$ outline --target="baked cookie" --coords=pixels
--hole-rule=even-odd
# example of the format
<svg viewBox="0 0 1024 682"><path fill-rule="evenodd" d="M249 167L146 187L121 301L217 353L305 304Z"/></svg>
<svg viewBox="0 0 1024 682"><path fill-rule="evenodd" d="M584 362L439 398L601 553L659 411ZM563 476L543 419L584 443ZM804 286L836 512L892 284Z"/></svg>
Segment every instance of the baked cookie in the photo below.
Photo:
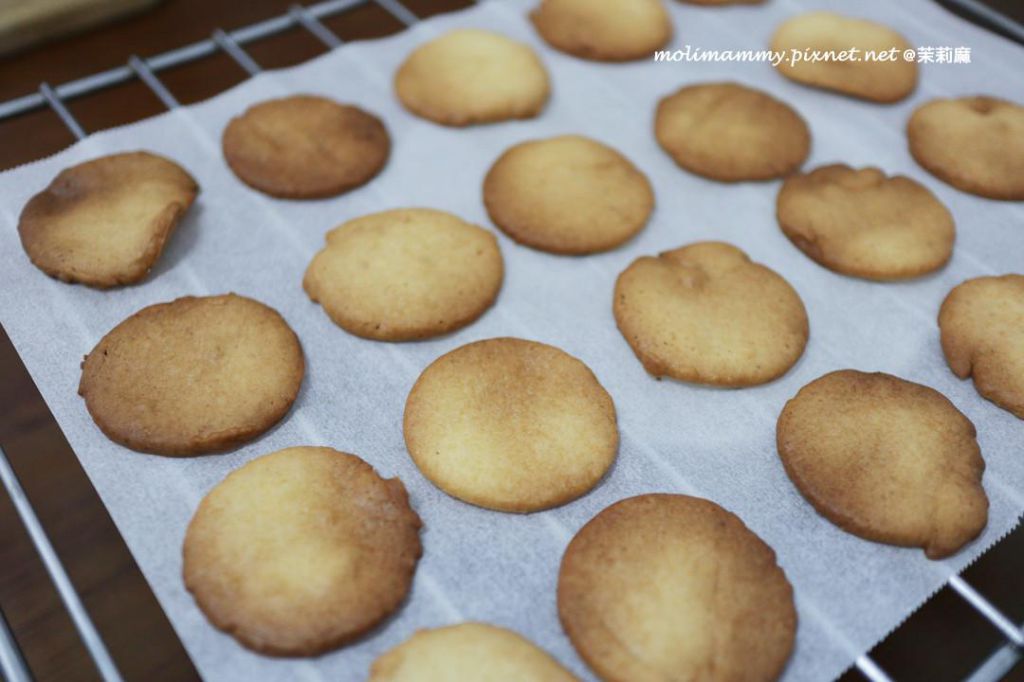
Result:
<svg viewBox="0 0 1024 682"><path fill-rule="evenodd" d="M237 177L252 188L276 197L295 199L308 199L334 196L363 185L379 173L389 157L390 143L388 132L379 118L355 106L343 105L320 96L299 95L257 103L230 121L223 133L222 148L226 161Z"/></svg>
<svg viewBox="0 0 1024 682"><path fill-rule="evenodd" d="M596 485L615 459L618 443L616 412L611 398L585 364L557 348L545 344L513 338L498 338L469 343L438 358L419 376L407 399L404 415L404 437L409 454L425 476L447 494L472 504L501 511L530 512L560 505L580 497Z"/></svg>
<svg viewBox="0 0 1024 682"><path fill-rule="evenodd" d="M978 96L956 99L938 99L927 102L916 109L909 120L907 130L910 152L918 163L935 176L963 191L989 198L1005 200L1024 200L1024 106L1012 102L991 97Z"/></svg>
<svg viewBox="0 0 1024 682"><path fill-rule="evenodd" d="M655 135L660 146L685 170L716 180L729 182L773 179L797 170L809 154L811 137L807 125L794 109L764 92L736 83L721 82L687 86L659 101L655 122Z"/></svg>
<svg viewBox="0 0 1024 682"><path fill-rule="evenodd" d="M647 494L622 500L604 509L581 529L568 545L559 571L557 602L561 622L574 647L600 678L609 682L664 682L670 680L736 681L777 679L793 650L797 618L791 585L776 561L775 553L736 516L710 501L685 495Z"/></svg>
<svg viewBox="0 0 1024 682"><path fill-rule="evenodd" d="M496 299L503 280L503 262L497 241L492 234L443 211L427 209L399 209L372 214L349 221L328 233L326 246L314 257L305 274L303 286L312 300L320 303L334 322L351 333L370 339L393 341L420 339L438 335L463 327L478 318Z"/></svg>
<svg viewBox="0 0 1024 682"><path fill-rule="evenodd" d="M204 498L187 528L183 551L185 585L211 623L254 651L277 656L310 656L334 649L367 632L399 607L409 590L421 551L419 517L410 507L406 490L398 478L384 480L361 458L325 447L293 447L262 456L233 471Z"/></svg>
<svg viewBox="0 0 1024 682"><path fill-rule="evenodd" d="M955 227L951 213L926 187L905 176L888 177L878 168L854 169L846 165L836 164L818 168L808 173L788 176L777 197L777 218L783 232L793 244L818 263L836 272L873 280L895 280L915 277L940 269L950 258L955 238Z"/></svg>
<svg viewBox="0 0 1024 682"><path fill-rule="evenodd" d="M666 45L672 34L672 24L661 0L543 0L530 14L530 19L543 39L554 48L581 58L602 61L626 61L650 58L654 51Z"/></svg>
<svg viewBox="0 0 1024 682"><path fill-rule="evenodd" d="M965 281L950 292L941 306L938 320L944 354L953 373L961 378L973 377L976 389L981 395L1024 420L1024 275L1011 274L998 277L981 277Z"/></svg>
<svg viewBox="0 0 1024 682"><path fill-rule="evenodd" d="M984 467L973 423L936 390L886 374L841 370L824 375L805 386L785 405L777 424L777 448L785 470L803 496L825 517L846 531L869 540L903 546L923 548L928 558L939 559L953 554L980 534L987 522L988 501L981 482Z"/></svg>
<svg viewBox="0 0 1024 682"><path fill-rule="evenodd" d="M462 682L468 680L475 682L575 682L576 678L547 653L515 632L485 623L469 622L457 625L417 631L411 638L381 655L371 666L369 682Z"/></svg>
<svg viewBox="0 0 1024 682"><path fill-rule="evenodd" d="M780 25L771 40L771 49L787 55L776 67L782 75L799 83L867 100L885 103L895 102L908 96L916 87L918 75L916 59L906 60L904 55L913 48L902 35L882 24L823 11L815 11L792 17ZM811 59L805 56L815 52L837 54L835 59ZM805 55L794 61L793 55Z"/></svg>
<svg viewBox="0 0 1024 682"><path fill-rule="evenodd" d="M536 117L547 102L550 88L548 73L539 58L530 47L495 33L473 29L456 29L419 47L401 64L394 78L397 97L411 113L443 125L460 126Z"/></svg>
<svg viewBox="0 0 1024 682"><path fill-rule="evenodd" d="M489 170L483 185L484 202L491 218L505 233L520 243L549 252L568 254L585 254L612 249L631 238L645 226L654 206L653 190L646 176L616 150L585 137L570 135L520 143L507 150Z"/></svg>
<svg viewBox="0 0 1024 682"><path fill-rule="evenodd" d="M176 163L150 152L139 151L105 156L65 169L42 191L31 198L21 212L18 229L22 244L32 263L49 275L66 282L80 283L99 288L106 288L138 282L147 276L179 220L192 204L199 189L194 179Z"/></svg>
<svg viewBox="0 0 1024 682"><path fill-rule="evenodd" d="M144 308L113 328L83 360L79 392L96 424L111 439L134 450L167 455L193 455L228 450L259 435L281 420L296 399L304 373L304 358L296 335L276 311L250 298L230 294L210 297L186 297Z"/></svg>
<svg viewBox="0 0 1024 682"><path fill-rule="evenodd" d="M765 266L752 262L742 250L722 242L699 242L654 256L636 259L616 280L613 310L618 327L648 373L696 383L738 387L765 383L782 375L801 357L809 335L808 317L799 295L782 277Z"/></svg>

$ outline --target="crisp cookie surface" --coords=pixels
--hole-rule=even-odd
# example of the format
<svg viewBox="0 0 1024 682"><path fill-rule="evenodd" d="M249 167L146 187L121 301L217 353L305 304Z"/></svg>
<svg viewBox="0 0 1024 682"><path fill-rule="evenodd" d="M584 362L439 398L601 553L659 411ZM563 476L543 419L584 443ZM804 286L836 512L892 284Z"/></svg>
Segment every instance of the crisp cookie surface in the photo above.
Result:
<svg viewBox="0 0 1024 682"><path fill-rule="evenodd" d="M157 260L179 220L193 202L199 190L197 183L182 167L167 159L149 152L139 151L100 157L63 170L45 189L31 198L21 212L18 229L23 247L33 264L52 277L68 282L104 288L134 283L144 279Z"/></svg>
<svg viewBox="0 0 1024 682"><path fill-rule="evenodd" d="M782 23L776 31L771 41L771 50L791 54L793 50L842 53L856 47L858 60L802 60L792 65L788 59L777 64L776 69L788 78L806 85L834 91L858 98L885 103L895 102L908 96L916 87L918 76L916 60L904 60L904 53L912 48L905 38L895 31L881 24L828 12L811 12L793 17ZM865 53L872 52L877 55L895 48L895 60L867 59Z"/></svg>
<svg viewBox="0 0 1024 682"><path fill-rule="evenodd" d="M916 109L908 122L907 131L910 152L918 163L932 174L960 190L988 198L1004 200L1024 200L1024 105L992 97L979 96L956 99L938 99L929 101Z"/></svg>
<svg viewBox="0 0 1024 682"><path fill-rule="evenodd" d="M1024 275L1011 274L998 277L981 277L965 281L951 291L942 304L938 318L944 355L953 373L960 378L973 377L976 390L984 397L1024 420Z"/></svg>
<svg viewBox="0 0 1024 682"><path fill-rule="evenodd" d="M712 682L756 682L774 680L780 675L793 649L797 618L792 588L770 548L736 516L708 500L683 495L647 494L622 500L601 511L574 536L563 557L558 580L558 611L563 626L576 650L600 678L608 682L665 682L671 680L702 680Z"/></svg>
<svg viewBox="0 0 1024 682"><path fill-rule="evenodd" d="M790 106L764 92L736 83L719 82L687 86L659 101L655 121L655 135L660 146L685 170L716 180L729 182L773 179L797 170L803 163L810 151L810 132L802 117Z"/></svg>
<svg viewBox="0 0 1024 682"><path fill-rule="evenodd" d="M407 399L404 416L404 437L409 454L425 476L449 495L481 507L510 512L530 512L560 505L582 496L596 485L615 459L619 439L613 400L584 363L553 346L514 338L495 338L464 345L438 358L419 376Z"/></svg>
<svg viewBox="0 0 1024 682"><path fill-rule="evenodd" d="M916 277L941 268L950 259L955 238L955 225L949 210L924 186L905 176L887 176L877 168L854 169L845 165L837 164L818 168L808 173L793 175L786 179L777 197L777 218L783 233L810 258L835 272L875 280L894 280Z"/></svg>
<svg viewBox="0 0 1024 682"><path fill-rule="evenodd" d="M483 192L485 205L492 220L513 239L528 246L555 253L584 254L612 249L628 240L645 226L654 207L654 195L648 178L616 150L586 137L570 135L520 143L507 150L493 165L485 178Z"/></svg>
<svg viewBox="0 0 1024 682"><path fill-rule="evenodd" d="M613 310L619 329L648 373L657 377L666 376L685 381L724 386L747 386L765 383L783 374L801 357L809 335L808 317L799 295L778 273L752 261L742 250L722 242L702 242L634 261L618 278L615 288Z"/></svg>
<svg viewBox="0 0 1024 682"><path fill-rule="evenodd" d="M319 96L298 95L258 103L230 121L223 134L222 147L226 161L238 178L255 189L276 197L299 199L335 196L364 184L381 171L390 154L390 137L380 118L354 106L344 105Z"/></svg>
<svg viewBox="0 0 1024 682"><path fill-rule="evenodd" d="M548 73L539 58L530 47L495 33L473 29L457 29L426 43L414 50L398 69L395 78L396 93L405 108L414 114L443 125L458 126L531 118L539 114L548 100L550 87Z"/></svg>
<svg viewBox="0 0 1024 682"><path fill-rule="evenodd" d="M672 24L661 0L543 0L530 14L530 19L544 40L554 48L581 58L603 61L625 61L650 58L655 50L665 46L672 34Z"/></svg>
<svg viewBox="0 0 1024 682"><path fill-rule="evenodd" d="M314 257L305 274L303 286L312 300L320 303L333 321L351 333L370 339L397 341L427 338L463 327L478 318L496 299L503 280L503 262L496 238L491 233L445 212L429 209L399 209L372 214L349 221L328 233L326 246Z"/></svg>
<svg viewBox="0 0 1024 682"><path fill-rule="evenodd" d="M398 478L384 480L360 457L324 447L293 447L262 456L233 471L204 498L187 529L183 551L185 585L211 623L236 638L244 646L267 655L308 656L334 649L367 632L399 607L409 590L421 551L419 517L410 507L406 490Z"/></svg>
<svg viewBox="0 0 1024 682"><path fill-rule="evenodd" d="M786 471L798 489L822 516L849 532L869 540L910 547L921 547L931 560L952 555L980 534L987 522L988 500L981 483L984 466L973 424L947 398L935 390L887 374L842 370L824 375L803 387L786 405L777 422L777 448Z"/></svg>
<svg viewBox="0 0 1024 682"><path fill-rule="evenodd" d="M304 358L296 335L276 311L254 300L232 294L206 297L187 297L141 309L105 335L83 361L79 390L94 421L109 438L134 450L167 455L193 455L228 450L263 433L285 416L297 396L304 373Z"/></svg>

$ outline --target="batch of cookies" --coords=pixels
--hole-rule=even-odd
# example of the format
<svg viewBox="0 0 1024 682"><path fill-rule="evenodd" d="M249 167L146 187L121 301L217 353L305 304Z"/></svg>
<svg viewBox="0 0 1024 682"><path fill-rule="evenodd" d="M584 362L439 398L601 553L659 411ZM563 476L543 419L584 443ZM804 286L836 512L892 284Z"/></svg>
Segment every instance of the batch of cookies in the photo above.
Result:
<svg viewBox="0 0 1024 682"><path fill-rule="evenodd" d="M254 459L227 476L198 506L184 542L184 582L211 623L255 651L280 656L313 656L344 645L382 623L407 597L421 552L420 522L399 479L384 480L360 457L324 447L292 447ZM605 680L772 679L780 675L792 651L796 627L793 591L771 548L732 514L711 501L675 494L647 494L618 501L597 515L568 543L558 578L557 611L571 643L596 674ZM614 400L584 363L551 345L515 338L493 338L458 347L426 366L407 397L402 424L407 452L427 480L458 500L500 512L537 513L583 496L603 478L617 456L619 434ZM973 424L940 392L893 376L850 369L828 373L800 389L777 418L777 451L790 480L822 516L863 539L923 549L933 559L951 555L978 536L988 521L982 458ZM777 199L777 224L796 248L833 273L879 281L904 280L937 271L952 257L955 219L934 194L914 179L836 164L802 172L812 139L797 110L766 93L737 83L701 83L667 95L657 104L653 135L683 170L724 183L783 179ZM182 457L226 451L265 433L290 411L306 371L300 340L279 313L256 300L230 294L183 298L145 308L113 328L84 358L79 392L97 426L112 440L137 451ZM735 388L764 384L785 374L805 352L810 324L800 296L786 279L725 242L700 242L637 259L619 275L610 304L624 340L653 377ZM395 342L439 336L469 325L494 304L506 273L495 235L442 210L406 208L357 217L331 230L300 285L339 328L368 340ZM169 159L137 151L104 157L66 169L24 207L18 227L26 253L37 268L61 280L105 288L143 281L199 190L191 175ZM617 248L645 227L656 203L650 181L624 154L594 139L569 135L518 143L496 159L482 183L482 201L494 225L525 248L580 257ZM269 196L295 200L337 196L371 181L387 163L391 144L387 129L374 114L320 97L298 96L258 103L229 122L222 136L223 157L240 181ZM532 48L492 32L457 29L415 48L394 75L395 94L409 112L443 126L477 125L541 116L551 87L545 65ZM987 96L922 104L907 122L908 150L924 169L960 190L995 199L1024 201L1024 106ZM951 370L994 403L1024 419L1024 275L967 280L948 293L938 318L942 347ZM480 622L421 631L373 663L370 680L574 680L551 656L514 632ZM595 62L647 59L674 34L663 0L541 0L529 17L546 43L562 52ZM839 65L826 62L777 67L783 76L807 85L881 103L904 99L918 82L917 64L902 60ZM833 48L837 37L862 49L910 48L902 35L872 22L821 12L795 16L777 28L772 49Z"/></svg>

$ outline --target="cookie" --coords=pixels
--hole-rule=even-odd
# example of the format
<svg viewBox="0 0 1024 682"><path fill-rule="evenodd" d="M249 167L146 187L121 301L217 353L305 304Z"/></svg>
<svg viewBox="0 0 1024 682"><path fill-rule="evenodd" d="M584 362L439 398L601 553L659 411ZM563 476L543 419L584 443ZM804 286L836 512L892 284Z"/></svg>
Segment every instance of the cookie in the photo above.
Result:
<svg viewBox="0 0 1024 682"><path fill-rule="evenodd" d="M362 458L325 447L291 447L258 458L233 471L202 500L187 529L183 550L183 582L211 623L254 651L275 656L310 656L334 649L364 634L396 610L407 595L421 551L419 534L422 523L410 506L404 485L396 478L384 480Z"/></svg>
<svg viewBox="0 0 1024 682"><path fill-rule="evenodd" d="M889 103L904 99L915 89L918 77L916 55L906 38L882 24L818 10L789 18L779 26L771 40L771 50L784 53L786 57L775 66L784 77L803 84L875 102ZM914 54L914 59L906 60L904 54ZM819 58L826 55L832 58Z"/></svg>
<svg viewBox="0 0 1024 682"><path fill-rule="evenodd" d="M395 77L395 88L397 96L407 110L416 115L446 126L460 126L532 118L539 114L548 100L550 87L548 73L539 58L530 47L495 33L473 29L456 29L419 47L400 65Z"/></svg>
<svg viewBox="0 0 1024 682"><path fill-rule="evenodd" d="M570 135L519 143L506 151L491 168L485 179L483 189L484 201L491 220L516 241L540 250L565 254L585 254L612 249L628 240L645 226L654 206L654 197L650 182L630 161L613 149L586 137Z"/></svg>
<svg viewBox="0 0 1024 682"><path fill-rule="evenodd" d="M836 164L817 168L809 173L793 175L786 179L777 197L777 219L783 232L795 246L821 265L836 272L872 280L896 280L917 277L941 268L950 259L955 238L955 227L951 213L926 187L905 176L888 177L878 168L854 169L846 165Z"/></svg>
<svg viewBox="0 0 1024 682"><path fill-rule="evenodd" d="M773 179L797 170L809 154L811 137L807 125L794 109L764 92L736 83L720 82L687 86L660 101L656 112L655 133L658 143L683 169L714 180L729 182Z"/></svg>
<svg viewBox="0 0 1024 682"><path fill-rule="evenodd" d="M672 24L661 0L543 0L530 14L530 19L543 39L555 49L585 59L616 62L650 58L654 51L665 46L672 34Z"/></svg>
<svg viewBox="0 0 1024 682"><path fill-rule="evenodd" d="M320 96L299 95L257 103L230 121L223 133L222 148L225 159L236 176L250 187L272 196L293 199L308 199L335 196L365 184L381 171L390 155L390 140L387 130L379 118L355 106L343 105Z"/></svg>
<svg viewBox="0 0 1024 682"><path fill-rule="evenodd" d="M404 437L409 454L424 475L444 492L465 502L500 511L531 512L560 505L582 496L598 483L615 459L618 443L616 412L611 398L585 363L550 345L514 338L497 338L470 343L441 356L423 371L409 394L404 411Z"/></svg>
<svg viewBox="0 0 1024 682"><path fill-rule="evenodd" d="M180 219L193 202L199 190L197 183L185 170L172 161L149 152L139 151L105 156L65 169L42 191L31 198L21 212L18 229L23 247L33 264L45 273L62 281L106 288L139 282L146 277Z"/></svg>
<svg viewBox="0 0 1024 682"><path fill-rule="evenodd" d="M886 374L841 370L824 375L803 387L785 406L777 422L777 448L785 470L800 492L820 514L846 531L869 540L909 547L921 547L931 560L952 555L980 534L987 522L988 501L981 482L984 467L973 423L936 390Z"/></svg>
<svg viewBox="0 0 1024 682"><path fill-rule="evenodd" d="M801 357L809 335L808 317L799 295L782 277L763 265L752 262L742 250L722 242L699 242L654 256L636 259L616 280L613 311L619 329L648 373L696 383L738 387L765 383L782 375Z"/></svg>
<svg viewBox="0 0 1024 682"><path fill-rule="evenodd" d="M557 603L561 623L578 653L601 679L611 682L664 682L670 680L736 681L777 679L793 650L797 618L791 585L776 561L775 553L736 516L710 501L685 495L647 494L622 500L604 509L581 529L570 542L562 560L558 580Z"/></svg>
<svg viewBox="0 0 1024 682"><path fill-rule="evenodd" d="M517 633L492 625L475 621L452 626L418 631L411 638L381 655L371 666L369 682L462 682L466 680L477 682L503 682L514 680L521 682L575 682L576 678L544 651Z"/></svg>
<svg viewBox="0 0 1024 682"><path fill-rule="evenodd" d="M79 390L94 421L110 439L137 451L168 455L194 455L228 450L263 433L283 418L296 398L304 373L304 358L296 335L276 311L250 298L230 294L210 297L186 297L144 308L108 332L83 361Z"/></svg>
<svg viewBox="0 0 1024 682"><path fill-rule="evenodd" d="M493 304L501 287L503 276L503 262L497 241L492 234L443 211L427 209L399 209L372 214L349 221L328 233L326 246L314 257L305 274L303 286L312 300L320 303L333 321L344 329L361 337L379 340L398 341L427 338L455 330L472 322Z"/></svg>
<svg viewBox="0 0 1024 682"><path fill-rule="evenodd" d="M941 306L938 321L944 355L953 373L960 378L973 377L976 390L984 397L1024 420L1024 275L1011 274L998 277L981 277L965 281L950 292Z"/></svg>
<svg viewBox="0 0 1024 682"><path fill-rule="evenodd" d="M927 102L916 109L908 122L907 131L910 152L918 163L932 174L960 190L988 198L1004 200L1024 200L1024 106L1008 101L991 97L978 96L956 99L938 99Z"/></svg>

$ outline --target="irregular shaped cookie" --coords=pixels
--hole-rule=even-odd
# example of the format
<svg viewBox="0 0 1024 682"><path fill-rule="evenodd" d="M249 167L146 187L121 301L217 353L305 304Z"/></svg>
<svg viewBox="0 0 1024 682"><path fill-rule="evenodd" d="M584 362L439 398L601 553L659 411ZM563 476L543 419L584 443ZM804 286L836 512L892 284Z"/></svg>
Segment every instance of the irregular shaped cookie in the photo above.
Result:
<svg viewBox="0 0 1024 682"><path fill-rule="evenodd" d="M771 40L771 50L787 55L775 68L787 78L803 84L877 102L888 103L903 99L915 89L918 76L916 58L907 60L905 54L914 54L912 47L902 35L882 24L819 10L795 16L782 23Z"/></svg>
<svg viewBox="0 0 1024 682"><path fill-rule="evenodd" d="M530 47L492 32L472 29L457 29L422 45L412 52L398 70L395 77L396 94L406 109L414 114L443 125L460 126L534 117L542 110L549 96L549 76L541 61Z"/></svg>
<svg viewBox="0 0 1024 682"><path fill-rule="evenodd" d="M785 373L801 357L809 335L807 314L800 297L788 282L769 268L751 261L743 251L722 242L702 242L634 261L616 280L613 310L619 329L648 373L657 377L668 376L683 381L735 387L765 383Z"/></svg>
<svg viewBox="0 0 1024 682"><path fill-rule="evenodd" d="M655 135L662 148L685 170L716 180L730 182L778 178L796 170L802 165L810 151L810 134L806 123L794 109L764 92L735 83L721 82L687 86L659 102L655 122Z"/></svg>
<svg viewBox="0 0 1024 682"><path fill-rule="evenodd" d="M927 102L916 109L908 122L907 130L910 152L921 166L940 179L963 191L989 198L1005 200L1024 200L1024 106L997 98L980 96L955 99L938 99Z"/></svg>
<svg viewBox="0 0 1024 682"><path fill-rule="evenodd" d="M626 682L773 680L780 675L793 648L797 617L791 587L772 550L736 516L708 500L681 495L647 494L622 500L604 509L576 534L563 556L558 581L558 610L562 625L579 654L603 681Z"/></svg>
<svg viewBox="0 0 1024 682"><path fill-rule="evenodd" d="M941 332L941 343L947 361L954 374L961 378L973 377L976 390L984 397L1024 420L1024 275L1011 274L998 277L981 277L968 280L957 286L949 293L941 306L938 321Z"/></svg>
<svg viewBox="0 0 1024 682"><path fill-rule="evenodd" d="M854 169L846 165L836 164L818 168L806 174L793 175L785 180L777 198L777 216L780 227L787 237L810 258L835 272L875 280L892 280L916 277L941 268L950 258L955 237L954 221L948 209L924 186L905 176L888 177L878 168Z"/></svg>
<svg viewBox="0 0 1024 682"><path fill-rule="evenodd" d="M556 347L515 338L495 338L464 345L438 358L419 376L407 399L404 416L404 437L409 454L426 477L449 495L479 506L502 511L529 512L560 505L580 497L596 485L615 459L618 445L616 414L612 399L586 365Z"/></svg>
<svg viewBox="0 0 1024 682"><path fill-rule="evenodd" d="M948 399L933 389L885 374L843 370L829 373L804 386L784 407L777 424L777 448L786 472L802 494L818 512L844 530L869 540L924 549L928 558L937 559L952 555L980 534L987 522L988 501L981 482L984 467L973 424Z"/></svg>
<svg viewBox="0 0 1024 682"><path fill-rule="evenodd" d="M392 341L419 339L441 334L463 327L476 319L494 302L502 283L504 263L494 235L447 212L428 209L401 209L376 213L349 221L328 233L326 247L316 255L306 271L303 286L312 300L321 303L332 320L351 333L367 338Z"/></svg>
<svg viewBox="0 0 1024 682"><path fill-rule="evenodd" d="M187 297L141 309L105 335L83 361L79 390L94 421L110 439L135 450L167 455L193 455L227 450L259 435L283 418L296 398L304 373L304 358L296 335L276 311L254 300L232 294L206 297Z"/></svg>
<svg viewBox="0 0 1024 682"><path fill-rule="evenodd" d="M355 106L343 105L319 96L299 95L257 103L230 121L223 134L222 149L228 165L243 182L257 190L281 198L304 199L334 196L363 185L378 174L384 166L390 154L390 137L379 118Z"/></svg>
<svg viewBox="0 0 1024 682"><path fill-rule="evenodd" d="M585 137L570 135L521 143L507 150L494 164L485 178L483 189L485 205L492 220L513 239L529 246L554 253L583 254L611 249L630 239L645 226L654 206L653 190L646 176L616 150Z"/></svg>
<svg viewBox="0 0 1024 682"><path fill-rule="evenodd" d="M65 169L41 192L32 197L22 210L18 226L21 242L32 263L49 275L63 281L104 288L134 283L146 277L183 214L192 204L199 189L194 179L175 162L148 152L140 151L105 156Z"/></svg>
<svg viewBox="0 0 1024 682"><path fill-rule="evenodd" d="M672 36L672 24L661 0L543 0L530 14L530 19L544 40L554 48L581 58L603 61L625 61L650 58L653 52L667 43Z"/></svg>
<svg viewBox="0 0 1024 682"><path fill-rule="evenodd" d="M399 607L409 590L421 551L419 517L410 507L407 492L398 478L384 480L361 458L325 447L293 447L262 456L233 471L204 498L187 528L183 551L185 585L211 623L236 638L242 645L267 655L308 656L334 649L367 632Z"/></svg>

